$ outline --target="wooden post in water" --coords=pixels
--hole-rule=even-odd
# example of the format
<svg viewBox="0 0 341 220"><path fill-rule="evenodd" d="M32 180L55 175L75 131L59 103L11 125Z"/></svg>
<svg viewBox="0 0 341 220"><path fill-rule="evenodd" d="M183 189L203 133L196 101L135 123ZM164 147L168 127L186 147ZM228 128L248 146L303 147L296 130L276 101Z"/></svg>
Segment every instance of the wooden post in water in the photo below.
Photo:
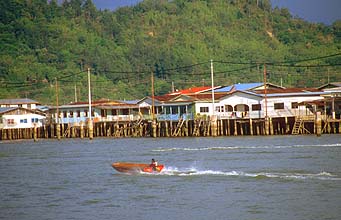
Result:
<svg viewBox="0 0 341 220"><path fill-rule="evenodd" d="M291 133L290 132L290 126L288 121L288 117L285 117L285 134Z"/></svg>
<svg viewBox="0 0 341 220"><path fill-rule="evenodd" d="M219 124L219 136L222 136L223 134L223 121L224 120L220 119Z"/></svg>
<svg viewBox="0 0 341 220"><path fill-rule="evenodd" d="M270 116L269 121L270 128L269 126L270 131L270 135L273 135L274 133L274 128L272 119Z"/></svg>
<svg viewBox="0 0 341 220"><path fill-rule="evenodd" d="M238 135L237 126L237 121L235 118L234 123L234 136L237 136Z"/></svg>
<svg viewBox="0 0 341 220"><path fill-rule="evenodd" d="M155 118L152 122L152 137L156 138L157 136L156 128L157 129L156 121Z"/></svg>
<svg viewBox="0 0 341 220"><path fill-rule="evenodd" d="M168 125L168 121L165 120L164 122L165 124L165 136L168 137L169 137L169 130Z"/></svg>
<svg viewBox="0 0 341 220"><path fill-rule="evenodd" d="M82 120L80 123L80 138L83 139L84 137L84 124Z"/></svg>
<svg viewBox="0 0 341 220"><path fill-rule="evenodd" d="M240 135L243 136L244 134L244 123L242 122L239 123L240 127Z"/></svg>
<svg viewBox="0 0 341 220"><path fill-rule="evenodd" d="M34 124L33 133L33 137L34 141L37 141L37 126L38 125Z"/></svg>
<svg viewBox="0 0 341 220"><path fill-rule="evenodd" d="M162 131L161 132L162 129L161 122L157 122L157 136L160 137L161 137Z"/></svg>
<svg viewBox="0 0 341 220"><path fill-rule="evenodd" d="M253 123L251 118L249 119L250 127L250 135L253 136Z"/></svg>
<svg viewBox="0 0 341 220"><path fill-rule="evenodd" d="M93 122L94 121L90 120L88 122L88 132L89 134L88 135L90 140L92 140L94 136L94 131Z"/></svg>
<svg viewBox="0 0 341 220"><path fill-rule="evenodd" d="M316 134L317 136L321 136L322 130L322 123L321 112L317 112L316 117L316 123L315 121L316 127Z"/></svg>
<svg viewBox="0 0 341 220"><path fill-rule="evenodd" d="M214 137L218 136L217 135L217 117L216 115L212 115L211 120L211 128L212 134L210 134Z"/></svg>
<svg viewBox="0 0 341 220"><path fill-rule="evenodd" d="M227 119L226 133L228 137L229 136L231 135L230 132L231 128L230 130L230 119Z"/></svg>

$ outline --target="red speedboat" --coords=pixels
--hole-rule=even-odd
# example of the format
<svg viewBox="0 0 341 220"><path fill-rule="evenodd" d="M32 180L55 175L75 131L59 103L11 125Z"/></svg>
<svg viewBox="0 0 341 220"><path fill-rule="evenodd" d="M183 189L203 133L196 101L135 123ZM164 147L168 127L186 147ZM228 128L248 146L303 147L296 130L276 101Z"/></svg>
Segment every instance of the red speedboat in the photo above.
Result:
<svg viewBox="0 0 341 220"><path fill-rule="evenodd" d="M112 167L116 170L120 172L127 173L137 173L142 172L153 173L157 173L161 172L164 167L164 165L162 164L157 165L154 169L150 164L134 163L120 162L114 162L116 163L112 163Z"/></svg>

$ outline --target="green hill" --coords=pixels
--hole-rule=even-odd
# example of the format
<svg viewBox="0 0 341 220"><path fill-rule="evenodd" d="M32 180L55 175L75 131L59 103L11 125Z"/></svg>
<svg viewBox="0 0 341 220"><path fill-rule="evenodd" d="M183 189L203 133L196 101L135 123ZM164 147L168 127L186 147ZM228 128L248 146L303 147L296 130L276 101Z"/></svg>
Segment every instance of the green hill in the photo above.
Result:
<svg viewBox="0 0 341 220"><path fill-rule="evenodd" d="M87 69L90 68L91 73L93 98L130 99L137 99L151 94L151 74L155 77L155 94L163 94L170 91L172 83L179 89L195 86L210 85L210 60L213 60L215 81L215 85L263 81L263 63L267 64L267 75L270 82L287 86L307 87L318 86L330 81L341 81L340 64L341 32L341 21L336 21L332 26L310 23L292 16L287 9L272 8L269 0L172 0L146 0L133 7L123 7L113 12L97 10L91 0L70 0L58 5L56 0L47 1L43 0L2 0L0 6L0 98L9 98L28 97L46 104L55 104L56 94L56 78L58 82L60 103L66 103L75 100L87 101Z"/></svg>

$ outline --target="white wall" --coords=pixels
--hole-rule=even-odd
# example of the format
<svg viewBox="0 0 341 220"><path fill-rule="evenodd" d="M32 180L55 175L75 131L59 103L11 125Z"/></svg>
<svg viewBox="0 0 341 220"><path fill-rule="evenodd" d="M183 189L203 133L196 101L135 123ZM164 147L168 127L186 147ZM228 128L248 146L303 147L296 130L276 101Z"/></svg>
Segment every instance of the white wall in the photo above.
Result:
<svg viewBox="0 0 341 220"><path fill-rule="evenodd" d="M46 119L45 118L45 116L43 116L36 114L28 114L26 115L4 115L2 116L3 120L3 127L4 129L15 128L33 128L35 124L37 127L41 127L42 125L42 120ZM13 121L14 123L9 124L9 121ZM33 118L33 123L32 121Z"/></svg>
<svg viewBox="0 0 341 220"><path fill-rule="evenodd" d="M221 118L242 117L243 112L238 110L232 114L232 112L225 112L225 105L229 105L233 107L233 108L238 105L246 105L250 108L245 117L250 118L264 118L265 114L265 98L255 95L239 92L237 92L220 100L215 102L215 110L217 106L221 106L224 112L219 112L215 111L214 114ZM297 108L292 108L292 103L299 103L305 101L311 101L321 99L321 96L317 95L313 96L300 96L274 97L267 97L267 115L270 117L288 117L298 115L314 114L310 110L305 108L305 106L300 106ZM204 102L197 102L195 105L195 112L201 115L213 115L212 107L212 103ZM284 103L284 109L274 109L275 103ZM261 104L261 111L257 110L253 111L251 106L255 104ZM208 107L209 111L205 113L200 113L200 107Z"/></svg>

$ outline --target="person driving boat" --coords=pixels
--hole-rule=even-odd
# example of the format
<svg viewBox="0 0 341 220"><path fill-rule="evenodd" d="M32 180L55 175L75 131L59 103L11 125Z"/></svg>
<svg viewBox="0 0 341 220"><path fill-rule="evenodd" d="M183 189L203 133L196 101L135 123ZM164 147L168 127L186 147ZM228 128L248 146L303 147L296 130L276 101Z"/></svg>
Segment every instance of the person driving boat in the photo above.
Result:
<svg viewBox="0 0 341 220"><path fill-rule="evenodd" d="M154 171L155 171L157 166L158 166L158 162L154 159L152 159L150 166L151 166Z"/></svg>

